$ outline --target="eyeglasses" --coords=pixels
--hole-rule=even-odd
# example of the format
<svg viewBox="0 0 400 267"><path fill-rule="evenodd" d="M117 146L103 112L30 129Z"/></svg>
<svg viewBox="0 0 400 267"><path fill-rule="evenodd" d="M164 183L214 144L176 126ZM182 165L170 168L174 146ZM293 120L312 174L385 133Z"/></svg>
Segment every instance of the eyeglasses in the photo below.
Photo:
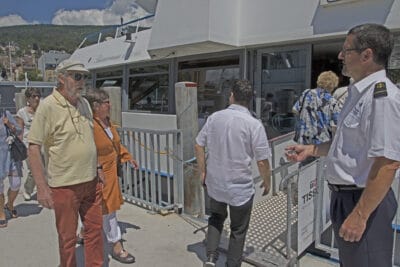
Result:
<svg viewBox="0 0 400 267"><path fill-rule="evenodd" d="M78 82L82 80L82 79L86 79L88 77L85 75L81 73L77 72L75 73L69 73L69 74L74 80Z"/></svg>
<svg viewBox="0 0 400 267"><path fill-rule="evenodd" d="M353 48L342 48L340 52L343 54L347 54L345 53L352 51L356 51L360 52L364 50L365 49Z"/></svg>
<svg viewBox="0 0 400 267"><path fill-rule="evenodd" d="M101 101L102 104L110 104L110 100L104 100L106 101Z"/></svg>
<svg viewBox="0 0 400 267"><path fill-rule="evenodd" d="M31 95L30 98L34 99L35 98L39 98L42 96L38 94L34 94L36 95Z"/></svg>

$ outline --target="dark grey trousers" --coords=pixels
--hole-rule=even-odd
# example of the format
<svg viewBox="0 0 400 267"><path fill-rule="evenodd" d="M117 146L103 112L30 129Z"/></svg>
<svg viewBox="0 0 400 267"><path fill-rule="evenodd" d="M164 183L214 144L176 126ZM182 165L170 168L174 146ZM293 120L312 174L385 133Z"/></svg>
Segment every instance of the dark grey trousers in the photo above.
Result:
<svg viewBox="0 0 400 267"><path fill-rule="evenodd" d="M230 227L231 231L227 256L227 261L226 266L231 267L237 267L241 266L243 249L249 224L253 201L253 195L248 202L240 206L233 206L229 205L230 217L231 222ZM227 217L227 204L225 203L219 202L210 197L210 208L211 216L208 221L207 246L207 255L208 257L211 253L218 257L217 249L219 244L224 222Z"/></svg>
<svg viewBox="0 0 400 267"><path fill-rule="evenodd" d="M397 203L393 192L391 188L382 201L368 219L366 229L360 241L358 242L348 242L339 237L338 233L341 226L344 221L351 212L362 194L362 190L336 192L332 191L330 209L332 223L339 249L339 259L342 267L392 267L393 231L391 224L397 210Z"/></svg>

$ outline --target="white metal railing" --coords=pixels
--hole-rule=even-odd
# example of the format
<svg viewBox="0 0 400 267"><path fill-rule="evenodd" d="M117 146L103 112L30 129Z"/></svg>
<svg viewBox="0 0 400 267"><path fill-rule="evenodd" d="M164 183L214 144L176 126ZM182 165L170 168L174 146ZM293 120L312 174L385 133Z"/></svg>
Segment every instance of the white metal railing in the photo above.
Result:
<svg viewBox="0 0 400 267"><path fill-rule="evenodd" d="M182 157L183 153L181 139L183 133L179 130L169 130L165 131L128 128L118 128L121 137L121 141L127 148L139 165L139 170L135 170L130 164L125 164L123 170L124 175L121 179L121 186L125 199L145 206L156 211L171 209L182 209L184 200L183 191L183 164Z"/></svg>
<svg viewBox="0 0 400 267"><path fill-rule="evenodd" d="M144 25L144 21L151 19L156 15L152 14L137 19L135 19L125 23L121 23L120 25L113 25L109 26L98 32L91 33L84 37L84 38L77 48L78 49L86 46L105 41L109 38L118 38L122 36L126 36L126 40L134 42L136 38L137 33L141 30L151 28Z"/></svg>

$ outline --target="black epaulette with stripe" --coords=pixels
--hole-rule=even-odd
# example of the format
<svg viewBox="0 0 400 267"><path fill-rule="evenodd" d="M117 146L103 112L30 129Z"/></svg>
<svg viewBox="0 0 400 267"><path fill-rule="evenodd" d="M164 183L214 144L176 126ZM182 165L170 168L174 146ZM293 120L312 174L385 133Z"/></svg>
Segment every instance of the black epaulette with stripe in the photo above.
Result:
<svg viewBox="0 0 400 267"><path fill-rule="evenodd" d="M379 82L375 84L373 97L376 98L385 97L387 96L387 92L386 83L384 82Z"/></svg>

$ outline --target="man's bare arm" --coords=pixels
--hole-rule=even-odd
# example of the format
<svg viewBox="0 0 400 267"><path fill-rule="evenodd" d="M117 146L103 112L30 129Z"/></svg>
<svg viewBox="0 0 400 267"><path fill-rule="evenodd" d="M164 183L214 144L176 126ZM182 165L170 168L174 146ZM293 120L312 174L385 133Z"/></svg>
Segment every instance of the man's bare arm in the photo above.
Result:
<svg viewBox="0 0 400 267"><path fill-rule="evenodd" d="M367 220L371 214L381 202L389 190L394 178L396 170L400 167L400 163L383 157L380 157L375 159L369 174L366 186L357 204L342 225L339 234L344 240L352 242L360 240L365 230Z"/></svg>
<svg viewBox="0 0 400 267"><path fill-rule="evenodd" d="M269 163L268 159L266 159L264 160L257 161L257 164L260 175L263 180L263 184L262 185L264 188L263 196L269 193L271 185L271 172Z"/></svg>
<svg viewBox="0 0 400 267"><path fill-rule="evenodd" d="M198 170L200 174L200 178L203 185L205 185L206 172L205 159L205 149L204 147L197 144L195 144L195 152L198 166Z"/></svg>
<svg viewBox="0 0 400 267"><path fill-rule="evenodd" d="M40 204L47 208L52 209L53 207L53 200L51 194L51 190L48 184L46 179L44 165L42 160L41 151L40 153L41 146L39 145L30 143L28 150L28 158L32 174L36 183L37 189L37 199Z"/></svg>

